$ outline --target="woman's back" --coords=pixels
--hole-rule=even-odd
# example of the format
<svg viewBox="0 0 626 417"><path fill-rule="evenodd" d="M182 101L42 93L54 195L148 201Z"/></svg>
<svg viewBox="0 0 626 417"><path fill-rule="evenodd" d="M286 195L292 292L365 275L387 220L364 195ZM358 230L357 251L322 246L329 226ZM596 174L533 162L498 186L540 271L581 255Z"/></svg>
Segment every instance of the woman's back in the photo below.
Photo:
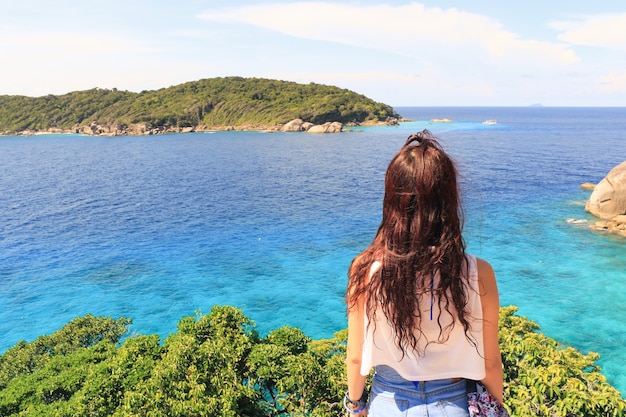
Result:
<svg viewBox="0 0 626 417"><path fill-rule="evenodd" d="M366 316L364 321L365 333L361 373L366 375L372 367L379 365L389 365L404 378L411 381L422 381L461 377L480 381L485 375L482 323L482 309L478 286L476 258L470 255L467 259L468 272L462 279L467 285L467 309L469 313L470 331L466 334L463 326L459 323L453 306L445 304L445 300L435 295L433 290L419 296L420 319L419 328L415 329L419 344L417 351L406 345L404 351L397 346L395 330L380 308L376 309L374 317L370 318ZM437 287L438 274L433 275L433 287ZM373 265L373 273L383 265L378 262Z"/></svg>

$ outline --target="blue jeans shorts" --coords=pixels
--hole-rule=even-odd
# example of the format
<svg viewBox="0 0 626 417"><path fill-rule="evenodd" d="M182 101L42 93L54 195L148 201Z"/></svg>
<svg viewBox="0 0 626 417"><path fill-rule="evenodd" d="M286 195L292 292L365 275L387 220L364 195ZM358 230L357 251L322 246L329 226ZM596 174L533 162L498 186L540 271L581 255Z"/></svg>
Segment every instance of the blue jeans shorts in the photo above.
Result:
<svg viewBox="0 0 626 417"><path fill-rule="evenodd" d="M469 417L467 398L466 380L462 379L455 382L449 379L426 381L409 381L404 379L391 368L387 366L377 366L372 382L368 406L368 417L465 417Z"/></svg>

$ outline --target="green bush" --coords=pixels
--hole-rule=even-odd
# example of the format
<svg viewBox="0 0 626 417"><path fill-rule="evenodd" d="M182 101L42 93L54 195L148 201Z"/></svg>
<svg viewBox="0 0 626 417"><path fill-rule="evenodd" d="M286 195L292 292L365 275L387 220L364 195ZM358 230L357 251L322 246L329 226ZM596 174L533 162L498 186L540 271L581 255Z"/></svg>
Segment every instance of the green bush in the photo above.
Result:
<svg viewBox="0 0 626 417"><path fill-rule="evenodd" d="M114 320L110 318L97 318L91 315L87 315L73 320L57 332L49 336L42 336L30 343L21 342L6 351L0 358L0 389L4 389L14 377L28 375L42 368L54 357L68 355L82 348L92 347L99 342L104 341L116 344L127 331L127 326L132 321L124 318Z"/></svg>
<svg viewBox="0 0 626 417"><path fill-rule="evenodd" d="M41 337L30 343L20 342L0 357L0 415L8 417L45 416L169 416L309 416L322 417L343 415L341 400L346 389L345 374L345 346L348 331L343 330L330 339L312 340L299 329L285 326L259 338L252 322L238 308L216 305L209 314L186 317L180 320L177 331L162 342L157 335L130 336L120 343L130 320L88 316L74 320L53 335ZM626 403L618 391L609 385L594 364L598 357L595 353L584 355L541 334L536 323L515 315L516 307L504 307L501 311L501 343L505 374L505 399L513 417L624 416Z"/></svg>
<svg viewBox="0 0 626 417"><path fill-rule="evenodd" d="M517 308L511 306L500 309L500 339L505 375L505 396L507 405L515 417L556 416L570 417L581 416L607 416L620 417L625 415L626 403L618 391L607 383L606 379L594 363L599 356L596 352L584 355L571 347L560 347L558 342L538 332L539 327L536 323L515 315Z"/></svg>

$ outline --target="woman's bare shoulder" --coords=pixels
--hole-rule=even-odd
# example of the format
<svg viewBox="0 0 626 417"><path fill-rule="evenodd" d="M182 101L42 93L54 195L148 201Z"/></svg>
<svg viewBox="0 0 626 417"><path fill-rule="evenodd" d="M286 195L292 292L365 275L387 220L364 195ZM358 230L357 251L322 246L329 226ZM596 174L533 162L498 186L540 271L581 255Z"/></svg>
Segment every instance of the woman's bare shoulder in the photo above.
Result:
<svg viewBox="0 0 626 417"><path fill-rule="evenodd" d="M477 267L479 275L481 275L481 273L486 274L494 274L494 272L493 268L489 262L483 259L476 257Z"/></svg>
<svg viewBox="0 0 626 417"><path fill-rule="evenodd" d="M491 289L497 289L495 274L494 270L490 263L480 258L476 258L477 264L478 281L481 289L481 293L483 294Z"/></svg>

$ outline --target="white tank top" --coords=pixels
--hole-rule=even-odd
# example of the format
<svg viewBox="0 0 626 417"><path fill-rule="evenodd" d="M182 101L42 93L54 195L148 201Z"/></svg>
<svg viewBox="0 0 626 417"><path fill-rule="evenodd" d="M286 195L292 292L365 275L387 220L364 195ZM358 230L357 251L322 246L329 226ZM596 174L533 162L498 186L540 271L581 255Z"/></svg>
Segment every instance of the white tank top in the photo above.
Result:
<svg viewBox="0 0 626 417"><path fill-rule="evenodd" d="M381 309L377 308L375 322L370 322L365 313L365 332L362 356L361 375L368 375L373 366L386 365L391 367L407 381L425 381L460 377L477 380L485 378L484 348L482 324L482 309L478 285L477 265L475 256L468 255L469 283L471 288L468 292L468 302L469 320L471 328L469 333L477 346L472 345L467 339L462 325L458 320L444 343L439 343L440 328L438 323L439 311L437 300L432 303L432 321L430 295L427 295L422 305L420 328L426 337L419 340L420 347L423 351L427 340L431 342L425 349L424 355L420 357L416 352L407 347L405 356L395 343L395 332L392 325L387 320ZM444 309L441 313L440 325L444 328L454 321L454 317ZM380 262L375 262L371 268L370 274L374 273L382 266Z"/></svg>

